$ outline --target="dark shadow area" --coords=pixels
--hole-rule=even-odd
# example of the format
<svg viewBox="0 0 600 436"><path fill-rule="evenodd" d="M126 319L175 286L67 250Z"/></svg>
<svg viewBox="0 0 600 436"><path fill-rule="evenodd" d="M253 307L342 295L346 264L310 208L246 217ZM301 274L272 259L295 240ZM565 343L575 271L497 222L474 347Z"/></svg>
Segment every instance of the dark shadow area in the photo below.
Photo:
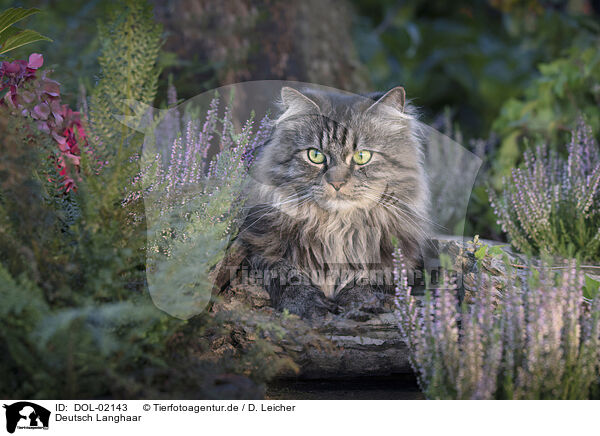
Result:
<svg viewBox="0 0 600 436"><path fill-rule="evenodd" d="M286 379L271 383L267 387L266 398L273 400L382 400L413 400L426 399L419 390L416 378L413 374L399 374L387 377L367 377L353 378L308 380Z"/></svg>

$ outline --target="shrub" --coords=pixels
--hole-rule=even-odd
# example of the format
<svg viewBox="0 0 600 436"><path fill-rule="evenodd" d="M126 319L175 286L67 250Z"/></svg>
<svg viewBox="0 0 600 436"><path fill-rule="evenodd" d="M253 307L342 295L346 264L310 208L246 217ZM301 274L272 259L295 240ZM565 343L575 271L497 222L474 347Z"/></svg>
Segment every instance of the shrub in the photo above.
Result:
<svg viewBox="0 0 600 436"><path fill-rule="evenodd" d="M60 185L61 190L68 192L76 187L75 181L79 168L81 149L86 148L88 153L93 154L92 150L89 146L79 113L73 110L67 105L61 103L60 84L56 81L51 79L45 70L38 78L38 70L42 67L44 60L41 54L34 53L30 55L28 60L16 60L12 62L2 62L0 66L0 92L7 90L0 103L10 109L13 116L21 115L35 122L36 129L51 136L55 146L49 150L51 160L56 166L58 173L52 180Z"/></svg>
<svg viewBox="0 0 600 436"><path fill-rule="evenodd" d="M576 124L579 117L583 116L595 133L600 132L600 54L597 49L600 38L595 38L585 47L573 46L561 57L550 62L539 65L539 76L524 91L522 96L504 101L499 115L492 127L502 138L495 164L498 175L496 183L521 161L521 153L524 140L549 143L551 149L563 150L559 146L568 141L569 133Z"/></svg>
<svg viewBox="0 0 600 436"><path fill-rule="evenodd" d="M572 139L567 148L569 157L565 160L545 146L540 146L524 154L524 163L522 168L513 169L511 178L503 181L504 189L499 198L490 191L493 206L499 223L517 249L529 253L542 253L566 256L577 255L586 260L600 260L600 151L589 130L581 124L578 129L572 133Z"/></svg>
<svg viewBox="0 0 600 436"><path fill-rule="evenodd" d="M154 100L157 54L160 47L160 29L153 21L151 10L144 1L129 1L115 9L113 20L102 28L102 77L89 103L90 124L85 125L90 143L81 149L79 177L76 191L56 192L47 178L39 176L56 170L54 163L47 159L47 151L57 148L55 139L35 128L32 118L12 115L8 107L0 107L0 220L0 345L3 358L0 364L0 396L7 398L133 398L257 396L256 384L241 381L239 389L225 380L220 388L215 380L221 375L237 371L260 383L270 374L263 362L270 361L276 368L278 360L270 345L260 339L241 356L211 354L206 332L226 328L220 320L205 311L187 322L170 317L152 303L146 287L146 222L142 202L134 202L122 207L130 182L140 170L139 163L134 157L140 152L143 138L115 119L122 106L121 98L128 97L149 105ZM205 282L195 283L196 269L206 272L207 265L180 264L170 271L187 283L206 287ZM230 210L233 190L219 197L219 211ZM221 221L218 243L236 229ZM232 144L247 144L232 131L225 131ZM224 180L218 162L214 168L215 180ZM215 160L226 165L228 151ZM89 144L95 146L98 155L87 154ZM98 171L95 159L102 159L104 166ZM132 222L131 212L142 219Z"/></svg>
<svg viewBox="0 0 600 436"><path fill-rule="evenodd" d="M255 132L252 117L245 124L237 135L231 115L231 105L226 105L223 118L219 118L219 96L211 101L203 123L198 121L197 108L190 104L183 118L184 129L177 127L182 121L176 108L168 111L155 130L158 146L166 149L155 150L151 140L147 140L146 149L140 159L141 171L134 179L133 191L127 195L123 203L128 209L143 198L148 238L146 256L149 289L156 304L170 314L186 319L203 311L211 297L212 285L208 275L224 255L229 241L237 233L239 213L244 203L240 195L254 149L268 138L270 120L265 116ZM180 132L171 143L162 144L164 130ZM133 220L140 220L133 210Z"/></svg>
<svg viewBox="0 0 600 436"><path fill-rule="evenodd" d="M87 144L80 143L80 178L77 192L57 192L43 175L56 172L55 161L47 159L47 151L57 150L57 138L33 127L41 122L57 135L62 134L61 113L51 110L57 105L58 83L51 81L28 88L19 89L16 102L28 92L34 92L36 106L47 104L51 112L45 120L33 116L47 113L34 107L26 119L17 114L6 118L8 134L17 155L10 163L9 171L20 175L21 183L8 183L2 186L0 215L3 225L0 230L2 289L3 310L1 314L3 329L0 346L5 357L0 368L4 380L11 380L10 384L1 386L0 394L6 397L67 398L93 397L103 395L132 396L155 391L151 378L145 380L133 369L140 365L152 365L157 374L168 365L165 341L178 326L157 310L143 291L143 227L127 226L125 213L117 206L125 188L119 181L134 170L120 165L113 160L99 174ZM103 80L109 81L117 92L127 93L130 83L121 79L105 68ZM148 16L141 15L139 2L133 9L131 3L114 13L122 15L132 14L139 23L148 23ZM107 137L95 131L94 140L104 144L103 152L116 149L120 141L107 143ZM136 75L129 65L130 60L121 58L114 67L121 74ZM137 54L144 52L131 35L128 42ZM2 143L2 156L10 152L11 143ZM155 65L156 57L148 57L144 60L150 68ZM104 109L92 101L91 108L96 112ZM118 140L130 134L118 129ZM115 19L111 25L118 28L122 21ZM23 85L35 84L33 79Z"/></svg>
<svg viewBox="0 0 600 436"><path fill-rule="evenodd" d="M537 75L536 66L543 62L549 62L563 55L565 49L581 52L587 49L596 54L598 28L592 11L584 14L575 7L564 10L550 2L526 2L536 4L536 8L529 8L524 2L494 1L475 2L460 0L456 2L434 2L421 0L401 3L390 0L375 2L364 0L351 0L358 12L355 42L362 61L368 66L371 80L377 88L386 90L401 83L429 117L438 114L447 106L455 107L457 119L467 137L486 137L489 133L489 128L508 98L521 98L527 91L528 97L521 107L524 114L530 101L537 98L545 99L554 84L560 85L558 74L542 91L537 89L527 90ZM554 106L544 105L545 112L569 111L571 94L565 93ZM577 69L589 71L586 63L576 64L559 66L571 75ZM579 99L586 88L585 98L596 91L578 85L574 96ZM578 100L578 103L589 108L594 104L591 100ZM552 120L543 115L547 126ZM534 86L543 85L545 77ZM526 121L519 125L526 127Z"/></svg>
<svg viewBox="0 0 600 436"><path fill-rule="evenodd" d="M592 300L583 299L584 275L573 263L562 269L562 274L547 268L531 271L528 276L518 279L514 275L507 285L500 303L494 304L491 291L482 287L477 294L474 303L459 310L455 282L447 280L448 288L427 292L424 305L418 306L407 283L401 255L397 253L396 275L398 282L396 299L402 336L409 349L411 363L424 393L429 399L585 399L598 397L600 374L600 298L597 294Z"/></svg>

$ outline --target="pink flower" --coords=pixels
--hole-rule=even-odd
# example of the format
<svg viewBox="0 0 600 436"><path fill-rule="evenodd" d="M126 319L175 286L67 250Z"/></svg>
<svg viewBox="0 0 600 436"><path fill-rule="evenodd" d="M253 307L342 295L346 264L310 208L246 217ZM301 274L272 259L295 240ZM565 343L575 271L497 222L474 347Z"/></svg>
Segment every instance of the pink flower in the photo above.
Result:
<svg viewBox="0 0 600 436"><path fill-rule="evenodd" d="M42 55L40 54L34 53L29 56L28 68L35 69L39 69L43 64L44 60Z"/></svg>

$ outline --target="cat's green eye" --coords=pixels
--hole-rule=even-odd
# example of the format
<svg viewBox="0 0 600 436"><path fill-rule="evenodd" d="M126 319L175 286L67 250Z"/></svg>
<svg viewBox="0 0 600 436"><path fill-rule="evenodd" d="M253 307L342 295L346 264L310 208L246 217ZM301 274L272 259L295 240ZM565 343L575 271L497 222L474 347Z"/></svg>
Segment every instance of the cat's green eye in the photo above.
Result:
<svg viewBox="0 0 600 436"><path fill-rule="evenodd" d="M366 150L359 150L354 153L353 158L354 162L359 165L363 165L367 163L371 160L372 154L370 151Z"/></svg>
<svg viewBox="0 0 600 436"><path fill-rule="evenodd" d="M312 148L308 150L308 157L310 161L316 164L322 164L325 160L325 155L320 151L316 149Z"/></svg>

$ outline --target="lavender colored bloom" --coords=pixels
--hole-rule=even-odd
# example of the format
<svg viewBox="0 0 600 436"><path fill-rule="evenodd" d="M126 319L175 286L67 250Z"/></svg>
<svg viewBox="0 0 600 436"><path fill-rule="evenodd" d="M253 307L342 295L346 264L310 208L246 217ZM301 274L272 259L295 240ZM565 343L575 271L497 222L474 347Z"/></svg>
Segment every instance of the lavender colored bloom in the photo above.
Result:
<svg viewBox="0 0 600 436"><path fill-rule="evenodd" d="M501 302L497 306L493 304L491 288L481 287L478 291L474 303L460 309L456 295L456 284L449 279L445 289L427 293L424 304L419 307L406 281L406 272L400 252L396 252L395 275L397 285L396 302L400 333L408 346L410 362L427 397L433 399L586 399L598 394L600 371L600 295L589 301L583 299L584 275L572 261L558 267L541 266L537 270L531 269L528 277L512 277L503 291Z"/></svg>
<svg viewBox="0 0 600 436"><path fill-rule="evenodd" d="M149 250L169 254L169 246L176 240L184 242L203 229L209 232L209 226L213 226L212 230L222 235L234 233L237 213L244 203L239 197L243 181L247 175L253 151L268 139L270 120L265 116L255 132L253 118L247 121L239 134L235 133L230 106L225 107L223 119L218 118L220 98L215 97L211 102L203 120L193 119L186 120L181 128L177 129L167 158L160 152L141 162L142 170L132 181L132 189L123 202L124 207L143 198L145 202L146 219L154 225L148 230L158 236L149 240Z"/></svg>
<svg viewBox="0 0 600 436"><path fill-rule="evenodd" d="M491 203L503 231L507 233L514 247L524 252L554 254L568 257L576 254L587 260L600 260L600 151L588 128L581 123L572 134L572 140L567 146L568 156L565 160L545 146L539 146L533 151L524 152L524 163L522 168L514 169L510 179L503 180L504 190L498 198L494 192L490 192Z"/></svg>

